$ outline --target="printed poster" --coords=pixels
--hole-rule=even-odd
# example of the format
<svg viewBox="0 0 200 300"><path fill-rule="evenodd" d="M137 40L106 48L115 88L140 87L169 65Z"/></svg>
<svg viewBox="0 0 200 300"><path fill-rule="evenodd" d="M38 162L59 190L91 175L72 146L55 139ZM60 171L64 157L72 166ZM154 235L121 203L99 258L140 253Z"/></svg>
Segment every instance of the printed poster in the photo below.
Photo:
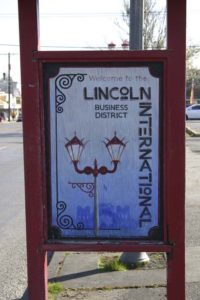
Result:
<svg viewBox="0 0 200 300"><path fill-rule="evenodd" d="M51 238L63 239L68 238L86 238L119 239L123 238L138 239L159 239L161 230L160 220L161 208L159 191L160 161L159 139L160 131L160 97L161 75L152 72L151 67L144 64L140 66L110 67L106 66L92 67L59 67L55 73L48 77L48 111L49 133L50 189L51 193L50 206L50 224Z"/></svg>

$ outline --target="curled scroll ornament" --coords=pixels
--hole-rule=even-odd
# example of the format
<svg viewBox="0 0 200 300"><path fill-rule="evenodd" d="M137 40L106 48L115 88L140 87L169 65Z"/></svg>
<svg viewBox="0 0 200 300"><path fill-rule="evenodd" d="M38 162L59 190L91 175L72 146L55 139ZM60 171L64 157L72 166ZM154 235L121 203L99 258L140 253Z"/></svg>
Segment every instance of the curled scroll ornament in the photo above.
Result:
<svg viewBox="0 0 200 300"><path fill-rule="evenodd" d="M71 229L80 230L84 229L84 224L80 222L75 226L72 217L69 215L65 214L67 207L66 203L62 201L59 201L57 204L57 223L60 228L65 229Z"/></svg>
<svg viewBox="0 0 200 300"><path fill-rule="evenodd" d="M65 102L66 98L66 96L63 90L69 89L72 85L74 79L76 78L78 82L82 82L87 74L83 74L79 73L77 74L62 74L57 77L55 81L55 89L56 107L56 112L58 113L62 113L63 111L63 107L60 105Z"/></svg>
<svg viewBox="0 0 200 300"><path fill-rule="evenodd" d="M88 194L89 197L94 198L94 183L90 182L84 183L68 182L68 184L70 184L73 189L77 188L77 187L83 192L87 194Z"/></svg>

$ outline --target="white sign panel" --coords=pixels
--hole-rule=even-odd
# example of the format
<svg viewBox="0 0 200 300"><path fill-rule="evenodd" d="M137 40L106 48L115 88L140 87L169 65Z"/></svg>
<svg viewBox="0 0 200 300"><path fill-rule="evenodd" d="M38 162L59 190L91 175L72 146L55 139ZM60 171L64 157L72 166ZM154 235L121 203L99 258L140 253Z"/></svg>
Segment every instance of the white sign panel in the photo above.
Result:
<svg viewBox="0 0 200 300"><path fill-rule="evenodd" d="M48 79L49 107L48 112L50 147L49 155L50 165L50 189L51 193L50 214L50 226L52 233L52 237L63 238L146 238L153 237L160 230L159 175L159 126L160 80L159 76L152 75L149 65L120 67L59 67L56 75L51 75Z"/></svg>

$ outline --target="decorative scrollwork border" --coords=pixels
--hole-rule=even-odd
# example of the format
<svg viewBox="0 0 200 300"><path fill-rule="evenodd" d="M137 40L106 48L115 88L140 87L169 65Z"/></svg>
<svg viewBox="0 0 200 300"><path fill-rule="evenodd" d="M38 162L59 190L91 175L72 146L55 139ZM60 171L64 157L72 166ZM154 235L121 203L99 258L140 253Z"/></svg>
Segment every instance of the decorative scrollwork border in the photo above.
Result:
<svg viewBox="0 0 200 300"><path fill-rule="evenodd" d="M56 79L55 80L55 106L56 106L55 110L56 114L58 113L62 113L64 110L62 106L62 105L66 100L66 96L64 90L65 90L69 89L72 85L75 78L79 82L80 82L84 81L85 77L87 74L78 73L76 74L64 74L58 75ZM57 194L57 202L56 206L57 210L57 225L58 225L60 229L67 229L82 230L84 229L84 225L81 221L75 225L73 219L70 215L66 214L67 206L67 204L63 201L59 201L58 196ZM57 130L57 116L56 118L56 132ZM57 131L56 133L56 138L57 136ZM57 140L56 143L57 145Z"/></svg>
<svg viewBox="0 0 200 300"><path fill-rule="evenodd" d="M81 183L72 182L68 182L69 186L70 184L73 189L74 189L78 187L81 191L87 194L88 194L89 197L94 198L94 184L93 182Z"/></svg>
<svg viewBox="0 0 200 300"><path fill-rule="evenodd" d="M77 225L75 225L71 216L64 213L66 212L67 206L65 202L61 201L60 201L58 202L57 203L57 222L58 226L62 229L68 229L83 230L84 228L84 224L81 222L77 223Z"/></svg>
<svg viewBox="0 0 200 300"><path fill-rule="evenodd" d="M76 73L78 74L62 74L57 77L55 81L55 90L56 108L56 112L58 113L62 113L63 111L62 103L64 103L66 99L66 96L63 90L69 89L72 85L74 79L76 78L78 82L80 82L84 81L86 74Z"/></svg>

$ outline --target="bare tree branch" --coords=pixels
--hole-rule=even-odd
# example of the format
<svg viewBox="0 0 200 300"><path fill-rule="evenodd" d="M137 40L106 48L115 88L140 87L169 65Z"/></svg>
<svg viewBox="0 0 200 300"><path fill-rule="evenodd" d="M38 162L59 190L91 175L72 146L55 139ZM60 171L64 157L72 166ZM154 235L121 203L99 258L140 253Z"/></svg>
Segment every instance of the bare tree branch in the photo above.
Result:
<svg viewBox="0 0 200 300"><path fill-rule="evenodd" d="M144 12L143 33L143 39L144 49L161 49L166 47L166 12L161 10L161 11L156 10L156 0L144 0ZM128 37L128 35L130 23L130 3L128 0L124 0L124 7L122 13L123 22L127 25L127 31L126 33ZM119 23L118 24L119 28L122 28Z"/></svg>

